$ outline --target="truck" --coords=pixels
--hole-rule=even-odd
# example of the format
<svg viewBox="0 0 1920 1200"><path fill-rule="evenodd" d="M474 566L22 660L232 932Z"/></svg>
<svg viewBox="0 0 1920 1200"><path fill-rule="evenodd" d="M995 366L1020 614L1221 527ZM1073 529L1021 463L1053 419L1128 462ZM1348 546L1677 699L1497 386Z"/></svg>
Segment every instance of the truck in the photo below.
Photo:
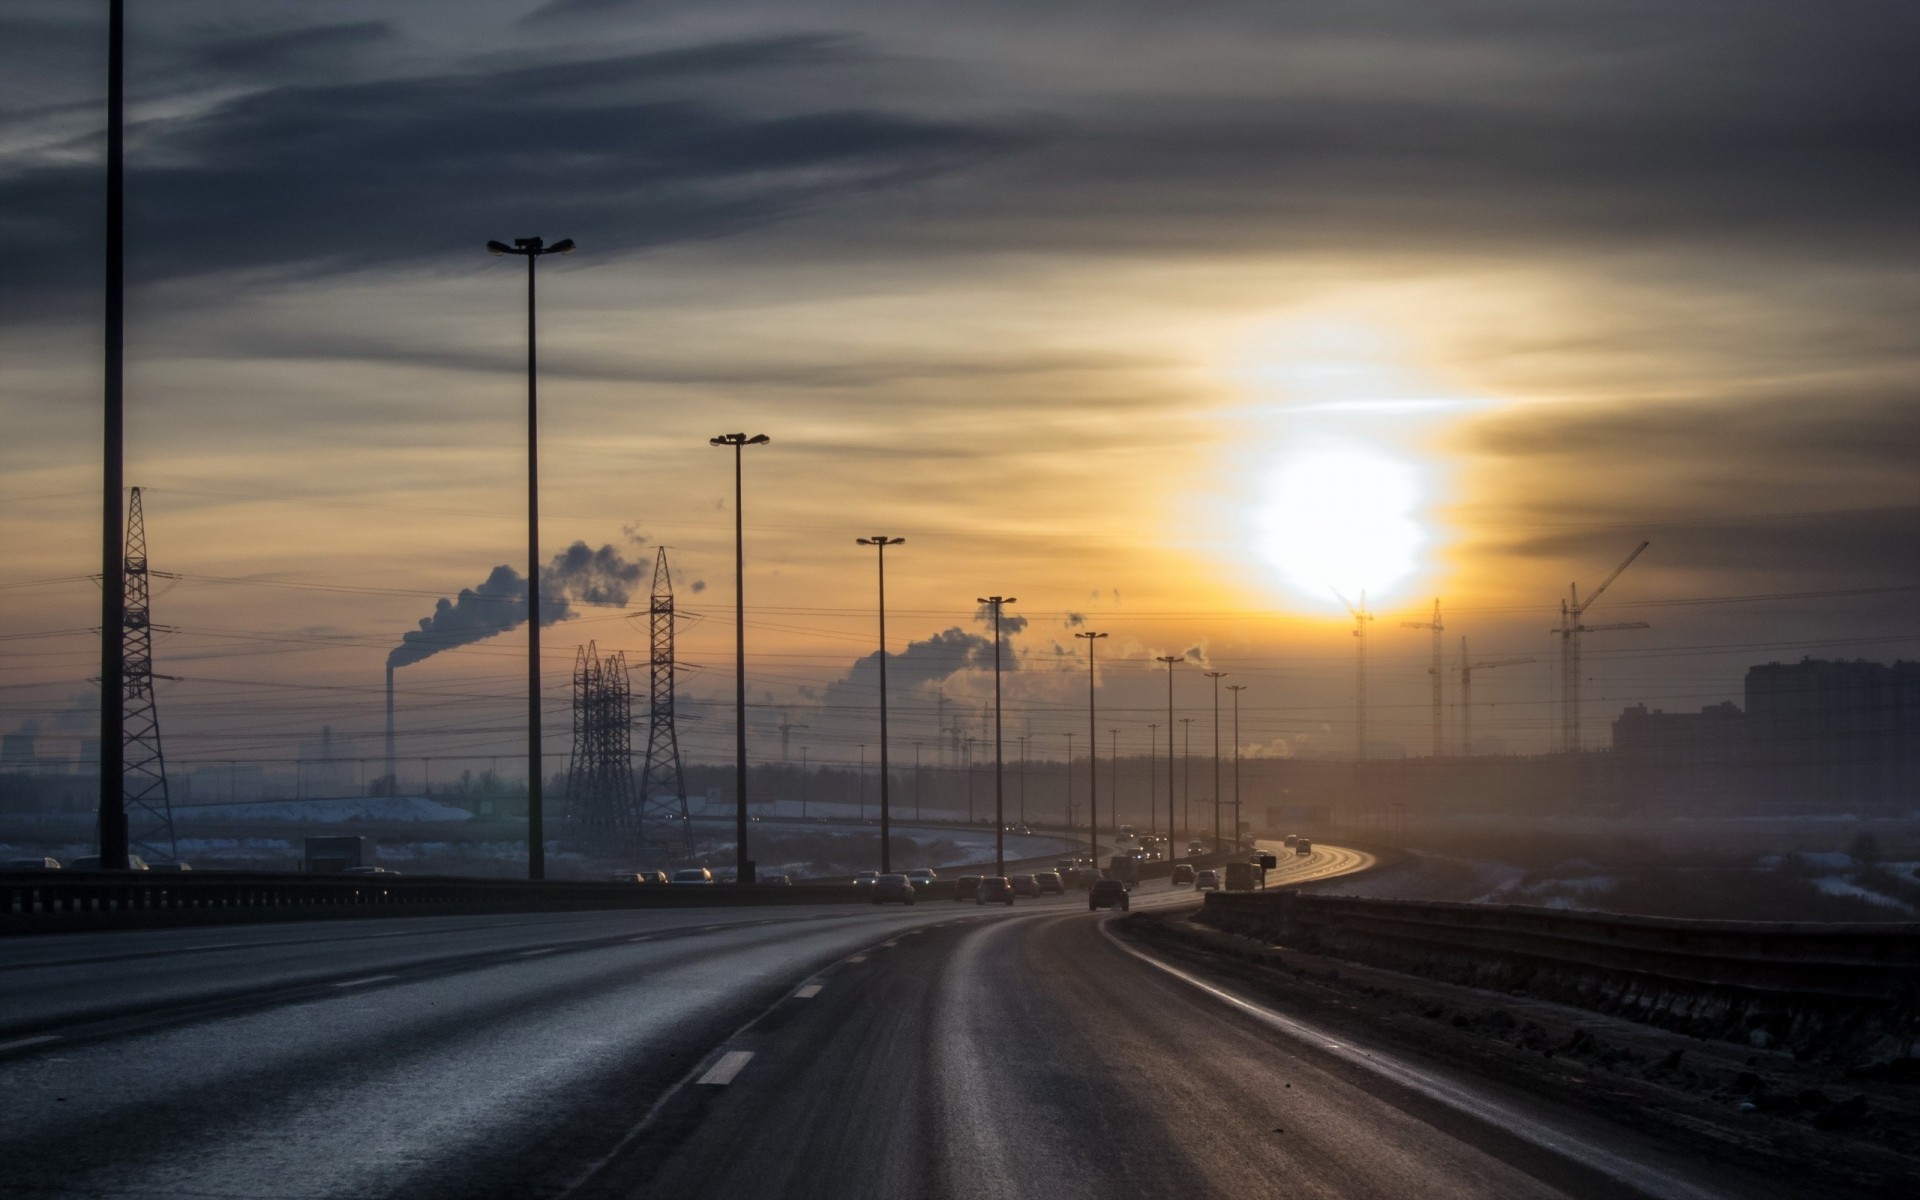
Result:
<svg viewBox="0 0 1920 1200"><path fill-rule="evenodd" d="M1139 883L1139 860L1130 855L1113 855L1110 860L1108 877L1120 880L1130 888Z"/></svg>
<svg viewBox="0 0 1920 1200"><path fill-rule="evenodd" d="M1243 861L1229 861L1225 867L1225 891L1249 891L1256 890L1261 872L1257 866Z"/></svg>
<svg viewBox="0 0 1920 1200"><path fill-rule="evenodd" d="M339 874L349 869L372 865L365 836L309 836L304 839L304 868L307 873L324 874Z"/></svg>

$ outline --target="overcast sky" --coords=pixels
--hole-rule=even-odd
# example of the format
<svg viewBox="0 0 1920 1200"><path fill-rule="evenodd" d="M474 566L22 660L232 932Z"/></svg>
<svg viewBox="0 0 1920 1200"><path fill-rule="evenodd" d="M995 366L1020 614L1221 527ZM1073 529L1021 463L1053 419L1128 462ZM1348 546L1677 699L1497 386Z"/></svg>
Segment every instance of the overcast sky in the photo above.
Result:
<svg viewBox="0 0 1920 1200"><path fill-rule="evenodd" d="M1141 746L1164 692L1151 656L1186 652L1246 681L1247 743L1281 753L1351 745L1352 638L1333 588L1372 600L1378 737L1425 752L1427 635L1400 627L1443 597L1449 654L1541 659L1486 678L1477 728L1511 750L1543 747L1551 732L1550 626L1570 580L1591 589L1641 539L1654 543L1592 613L1655 626L1589 639L1589 744L1625 702L1683 709L1734 698L1750 661L1913 654L1920 533L1920 327L1919 8L1905 1L1347 0L1145 3L577 0L132 0L130 25L128 482L144 486L160 600L163 717L181 760L284 756L321 726L372 731L385 656L444 598L524 563L524 267L483 253L488 238L573 237L580 253L541 263L543 539L548 556L579 540L641 562L672 546L694 699L723 697L730 676L731 462L704 439L738 429L775 439L748 458L749 650L761 722L806 721L818 760L851 756L866 733L873 568L855 535L906 535L888 562L894 648L925 667L899 695L909 736L931 729L934 689L982 696L976 596L1011 593L1033 620L1014 637L1019 731L1079 729L1075 630L1108 629L1110 718ZM97 529L103 2L11 0L0 15L0 231L14 251L0 277L0 726L77 738L87 722ZM511 749L517 630L405 665L408 754ZM561 755L568 665L584 640L639 651L645 634L604 597L546 634ZM718 755L728 732L716 715L690 741Z"/></svg>

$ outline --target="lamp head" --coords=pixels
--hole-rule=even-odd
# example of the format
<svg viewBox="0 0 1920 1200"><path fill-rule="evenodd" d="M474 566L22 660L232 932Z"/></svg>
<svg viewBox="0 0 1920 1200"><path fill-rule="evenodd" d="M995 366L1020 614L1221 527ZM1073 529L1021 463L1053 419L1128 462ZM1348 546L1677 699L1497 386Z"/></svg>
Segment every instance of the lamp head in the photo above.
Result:
<svg viewBox="0 0 1920 1200"><path fill-rule="evenodd" d="M486 249L491 255L500 256L513 253L512 249L502 242L495 240L489 240L486 244Z"/></svg>
<svg viewBox="0 0 1920 1200"><path fill-rule="evenodd" d="M574 239L567 238L562 240L547 248L544 252L549 253L571 254L577 249Z"/></svg>

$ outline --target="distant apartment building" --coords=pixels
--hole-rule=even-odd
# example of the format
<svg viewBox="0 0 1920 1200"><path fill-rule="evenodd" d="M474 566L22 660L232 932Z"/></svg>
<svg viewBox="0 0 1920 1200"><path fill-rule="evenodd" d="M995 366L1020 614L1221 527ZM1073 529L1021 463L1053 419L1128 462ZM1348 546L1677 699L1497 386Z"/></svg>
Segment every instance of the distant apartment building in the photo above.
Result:
<svg viewBox="0 0 1920 1200"><path fill-rule="evenodd" d="M1618 770L1619 803L1627 812L1721 810L1738 807L1747 789L1746 716L1736 704L1726 702L1691 712L1667 712L1640 704L1625 709L1613 724L1613 744Z"/></svg>
<svg viewBox="0 0 1920 1200"><path fill-rule="evenodd" d="M36 741L34 733L18 732L0 735L0 770L18 772L32 770L36 765Z"/></svg>

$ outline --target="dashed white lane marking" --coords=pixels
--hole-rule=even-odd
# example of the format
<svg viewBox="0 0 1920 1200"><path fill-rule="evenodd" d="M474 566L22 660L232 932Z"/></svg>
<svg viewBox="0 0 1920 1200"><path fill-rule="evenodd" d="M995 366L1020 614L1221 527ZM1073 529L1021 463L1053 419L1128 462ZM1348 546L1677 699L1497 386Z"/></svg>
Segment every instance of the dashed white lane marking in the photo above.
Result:
<svg viewBox="0 0 1920 1200"><path fill-rule="evenodd" d="M642 935L626 939L630 943L644 942L652 940L654 935Z"/></svg>
<svg viewBox="0 0 1920 1200"><path fill-rule="evenodd" d="M520 957L529 957L547 954L555 951L558 947L548 947L532 949L521 952Z"/></svg>
<svg viewBox="0 0 1920 1200"><path fill-rule="evenodd" d="M893 947L897 945L897 939L892 939L881 944L883 948Z"/></svg>
<svg viewBox="0 0 1920 1200"><path fill-rule="evenodd" d="M823 989L823 985L817 984L808 984L798 989L795 994L796 998L809 999L819 994Z"/></svg>
<svg viewBox="0 0 1920 1200"><path fill-rule="evenodd" d="M850 963L858 963L867 961L867 957L864 953L858 955L850 956L846 961Z"/></svg>
<svg viewBox="0 0 1920 1200"><path fill-rule="evenodd" d="M700 1085L724 1086L731 1083L755 1054L750 1051L729 1051L718 1060L713 1067L695 1082Z"/></svg>
<svg viewBox="0 0 1920 1200"><path fill-rule="evenodd" d="M14 1050L61 1040L61 1036L48 1034L26 1037L0 1043L0 1052Z"/></svg>
<svg viewBox="0 0 1920 1200"><path fill-rule="evenodd" d="M195 952L242 948L247 948L245 943L226 943L224 944L211 944L185 947L182 952Z"/></svg>
<svg viewBox="0 0 1920 1200"><path fill-rule="evenodd" d="M352 988L395 979L397 976L393 974L383 974L349 981L337 982L331 985L336 988Z"/></svg>

